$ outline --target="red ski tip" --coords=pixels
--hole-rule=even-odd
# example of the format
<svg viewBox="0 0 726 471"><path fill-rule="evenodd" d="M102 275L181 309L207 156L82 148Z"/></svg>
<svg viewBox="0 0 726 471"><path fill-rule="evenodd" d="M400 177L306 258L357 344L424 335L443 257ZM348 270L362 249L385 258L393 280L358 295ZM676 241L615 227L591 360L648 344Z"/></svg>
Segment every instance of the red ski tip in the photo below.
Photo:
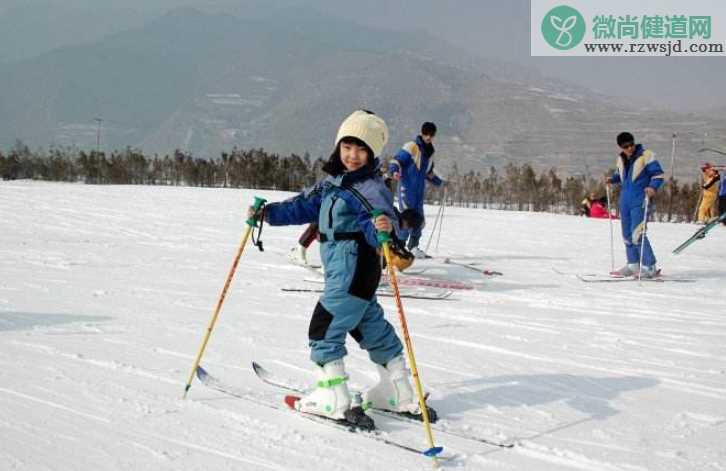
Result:
<svg viewBox="0 0 726 471"><path fill-rule="evenodd" d="M295 410L296 409L295 405L300 399L300 398L296 396L289 395L284 397L284 401L286 405L290 408Z"/></svg>

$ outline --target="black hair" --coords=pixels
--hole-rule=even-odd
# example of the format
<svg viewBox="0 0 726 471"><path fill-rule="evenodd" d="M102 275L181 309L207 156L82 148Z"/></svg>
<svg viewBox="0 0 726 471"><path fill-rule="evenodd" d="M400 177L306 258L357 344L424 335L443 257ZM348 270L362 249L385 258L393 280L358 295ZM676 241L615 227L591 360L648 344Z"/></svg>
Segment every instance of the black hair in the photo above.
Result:
<svg viewBox="0 0 726 471"><path fill-rule="evenodd" d="M432 122L424 122L421 128L421 135L435 136L437 129L436 125Z"/></svg>
<svg viewBox="0 0 726 471"><path fill-rule="evenodd" d="M346 171L345 167L342 162L340 155L340 147L342 143L355 145L363 147L367 150L368 157L366 166L373 166L374 157L373 152L367 144L358 138L351 136L346 136L341 138L328 160L321 169L330 175L335 176L340 175Z"/></svg>
<svg viewBox="0 0 726 471"><path fill-rule="evenodd" d="M633 143L634 145L635 140L634 136L631 133L627 132L621 132L617 137L617 143L619 147L623 147L624 145Z"/></svg>

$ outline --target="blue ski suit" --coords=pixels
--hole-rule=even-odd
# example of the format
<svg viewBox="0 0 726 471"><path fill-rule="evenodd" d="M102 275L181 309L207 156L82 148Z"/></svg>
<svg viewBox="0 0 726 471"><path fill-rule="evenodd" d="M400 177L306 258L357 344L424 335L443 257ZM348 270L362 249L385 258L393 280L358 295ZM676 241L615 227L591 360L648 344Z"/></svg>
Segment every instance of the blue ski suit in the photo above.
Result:
<svg viewBox="0 0 726 471"><path fill-rule="evenodd" d="M373 362L383 365L402 353L402 345L392 326L384 317L384 311L375 297L381 275L380 257L377 252L379 245L371 214L372 209L381 209L392 221L395 230L398 226L392 195L379 175L377 158L370 165L352 172L327 177L308 190L286 201L265 206L264 218L272 225L290 225L318 222L320 235L320 252L325 274L325 289L314 310L308 332L311 360L321 365L343 357L348 353L345 347L346 335L350 334L369 355Z"/></svg>
<svg viewBox="0 0 726 471"><path fill-rule="evenodd" d="M410 141L403 146L389 163L388 170L389 174L400 172L401 178L399 188L399 210L403 211L410 208L416 210L424 219L424 212L425 186L427 181L437 187L443 185L443 180L434 173L434 164L432 158L435 150L432 144L426 144L420 135L414 141ZM407 246L409 250L418 246L425 221L420 227L404 231L399 234L402 241L408 240Z"/></svg>
<svg viewBox="0 0 726 471"><path fill-rule="evenodd" d="M620 154L616 162L617 169L610 181L615 184L621 183L620 206L622 235L625 244L627 260L628 263L639 263L641 258L641 246L643 251L643 265L654 266L657 262L647 235L643 244L641 239L646 220L644 204L645 198L645 188L650 187L656 190L664 183L664 173L653 152L638 143L631 158L627 158L624 153Z"/></svg>

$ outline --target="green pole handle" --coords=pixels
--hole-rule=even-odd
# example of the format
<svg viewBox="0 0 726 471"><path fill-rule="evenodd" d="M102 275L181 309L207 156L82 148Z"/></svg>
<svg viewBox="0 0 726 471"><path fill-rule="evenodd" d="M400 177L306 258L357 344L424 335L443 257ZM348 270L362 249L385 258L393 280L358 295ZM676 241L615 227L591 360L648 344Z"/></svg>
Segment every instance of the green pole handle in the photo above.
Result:
<svg viewBox="0 0 726 471"><path fill-rule="evenodd" d="M253 209L254 209L256 213L267 201L266 199L259 197L255 196L255 200L253 205ZM247 224L252 227L256 227L257 219L256 217L251 217L246 220Z"/></svg>
<svg viewBox="0 0 726 471"><path fill-rule="evenodd" d="M377 231L377 237L378 241L382 244L384 244L391 241L391 236L389 232L381 231ZM377 218L377 217L385 214L383 210L379 209L375 209L371 212L373 219Z"/></svg>

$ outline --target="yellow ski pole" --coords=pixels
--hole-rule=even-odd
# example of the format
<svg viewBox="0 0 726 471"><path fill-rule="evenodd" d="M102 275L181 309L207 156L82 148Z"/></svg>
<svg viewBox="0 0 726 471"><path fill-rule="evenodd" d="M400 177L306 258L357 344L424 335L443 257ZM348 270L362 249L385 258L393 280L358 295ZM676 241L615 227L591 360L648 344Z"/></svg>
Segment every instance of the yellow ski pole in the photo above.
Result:
<svg viewBox="0 0 726 471"><path fill-rule="evenodd" d="M236 255L228 275L208 326L200 348L194 362L193 367L185 387L183 398L185 399L190 388L194 377L218 317L229 287L237 268L240 259L250 235L257 222L256 217L252 217L246 220L247 227L243 235ZM255 211L259 210L267 200L255 196L254 206Z"/></svg>
<svg viewBox="0 0 726 471"><path fill-rule="evenodd" d="M427 407L426 407L424 394L416 364L413 346L410 337L401 299L394 267L392 263L391 256L390 242L391 238L389 233L385 232L378 232L378 239L381 243L383 248L389 277L389 282L393 290L407 354L415 384L420 408L422 413L425 432L428 443L430 448L422 454L434 458L443 451L443 447L439 447L435 446ZM382 210L374 210L372 213L374 219L384 214Z"/></svg>

